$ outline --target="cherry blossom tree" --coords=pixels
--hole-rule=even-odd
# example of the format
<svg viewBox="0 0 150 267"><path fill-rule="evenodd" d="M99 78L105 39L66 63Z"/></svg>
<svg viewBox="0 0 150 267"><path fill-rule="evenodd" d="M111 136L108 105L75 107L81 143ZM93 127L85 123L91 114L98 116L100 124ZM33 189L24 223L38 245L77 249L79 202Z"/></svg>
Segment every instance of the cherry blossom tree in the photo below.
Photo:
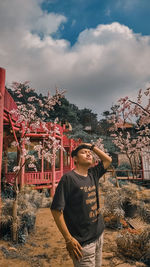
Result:
<svg viewBox="0 0 150 267"><path fill-rule="evenodd" d="M145 148L150 145L150 87L145 90L140 89L138 93L137 98L135 101L132 100L127 96L118 100L119 104L115 114L111 117L110 121L113 122L113 126L111 128L112 133L113 141L120 149L120 151L126 155L129 161L132 171L134 178L133 163L133 159L136 154L146 153ZM129 125L130 122L130 130L127 130L127 124Z"/></svg>
<svg viewBox="0 0 150 267"><path fill-rule="evenodd" d="M17 208L19 188L18 187L18 178L20 174L24 169L25 165L28 165L28 167L36 170L36 165L37 155L40 160L43 156L44 159L53 164L53 160L56 153L61 147L60 141L55 137L56 134L60 134L59 129L57 126L57 120L54 121L54 123L48 124L46 121L50 120L50 112L56 104L60 104L59 98L60 99L64 96L65 90L59 91L57 88L54 96L51 96L48 92L48 96L43 98L43 101L35 96L30 96L29 92L30 93L34 93L34 89L29 86L29 82L28 81L24 83L20 83L14 82L12 85L12 90L14 90L18 97L23 99L24 103L23 104L19 101L17 104L17 109L11 111L11 113L16 119L15 125L19 127L19 135L18 139L15 133L16 140L12 144L12 146L16 146L19 152L19 156L18 165L14 167L14 171L15 175L14 180L14 187L15 197L13 205L13 241L17 242L17 232L18 228L17 217ZM36 133L39 131L43 133L43 141L38 144L34 145L33 149L35 154L31 154L30 151L31 139L30 134ZM41 117L38 116L40 110Z"/></svg>

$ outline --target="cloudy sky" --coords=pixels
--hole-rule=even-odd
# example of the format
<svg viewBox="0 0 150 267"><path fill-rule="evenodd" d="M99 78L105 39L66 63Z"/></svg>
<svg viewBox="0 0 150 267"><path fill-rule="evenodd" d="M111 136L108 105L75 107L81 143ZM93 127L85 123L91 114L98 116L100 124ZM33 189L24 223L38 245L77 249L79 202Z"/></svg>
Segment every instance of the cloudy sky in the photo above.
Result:
<svg viewBox="0 0 150 267"><path fill-rule="evenodd" d="M117 100L120 97L128 95L134 97L138 89L146 87L150 81L150 18L149 14L150 10L150 0L0 0L0 66L6 69L6 84L10 85L12 81L22 82L27 80L31 81L31 86L37 89L37 92L41 92L45 95L49 89L54 94L55 87L67 89L66 96L70 102L75 104L82 108L86 107L91 109L100 116L103 111L109 109Z"/></svg>

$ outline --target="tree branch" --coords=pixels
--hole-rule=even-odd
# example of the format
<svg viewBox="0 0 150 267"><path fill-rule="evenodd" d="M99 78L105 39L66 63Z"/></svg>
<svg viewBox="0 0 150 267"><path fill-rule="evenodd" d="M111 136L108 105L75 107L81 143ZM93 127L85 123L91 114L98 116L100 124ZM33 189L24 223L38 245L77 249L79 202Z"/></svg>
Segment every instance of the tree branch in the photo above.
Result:
<svg viewBox="0 0 150 267"><path fill-rule="evenodd" d="M130 102L135 105L139 106L145 113L147 116L149 114L150 116L150 112L148 111L139 104L138 103L131 100L127 100Z"/></svg>

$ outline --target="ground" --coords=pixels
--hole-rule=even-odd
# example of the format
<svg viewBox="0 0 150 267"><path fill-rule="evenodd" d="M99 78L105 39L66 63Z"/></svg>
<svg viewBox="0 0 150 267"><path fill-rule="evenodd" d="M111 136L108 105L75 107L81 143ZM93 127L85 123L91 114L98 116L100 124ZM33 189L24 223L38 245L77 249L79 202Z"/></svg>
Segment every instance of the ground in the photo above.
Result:
<svg viewBox="0 0 150 267"><path fill-rule="evenodd" d="M49 208L44 208L38 210L35 228L34 232L30 233L28 237L25 245L13 245L9 242L5 242L0 240L0 267L60 267L73 267L72 261L69 256L67 252L65 247L65 243L55 224L53 219ZM110 230L106 229L105 232L103 252L103 267L137 267L135 266L142 267L147 266L139 262L133 262L124 258L118 254L115 239L118 231Z"/></svg>

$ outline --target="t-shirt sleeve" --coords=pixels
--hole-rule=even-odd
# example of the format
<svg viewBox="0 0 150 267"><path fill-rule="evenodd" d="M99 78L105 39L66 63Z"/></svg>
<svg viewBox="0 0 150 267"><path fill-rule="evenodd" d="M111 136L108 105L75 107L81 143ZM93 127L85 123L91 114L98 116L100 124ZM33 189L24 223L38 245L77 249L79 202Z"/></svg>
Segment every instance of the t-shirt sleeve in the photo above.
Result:
<svg viewBox="0 0 150 267"><path fill-rule="evenodd" d="M61 179L56 189L53 199L51 206L51 209L62 211L60 210L64 210L67 198L68 191L67 188L67 177L64 175Z"/></svg>
<svg viewBox="0 0 150 267"><path fill-rule="evenodd" d="M89 169L89 173L92 173L96 180L97 178L99 181L100 177L101 177L106 173L107 169L104 168L103 163L102 161L99 161L99 163L93 167Z"/></svg>

